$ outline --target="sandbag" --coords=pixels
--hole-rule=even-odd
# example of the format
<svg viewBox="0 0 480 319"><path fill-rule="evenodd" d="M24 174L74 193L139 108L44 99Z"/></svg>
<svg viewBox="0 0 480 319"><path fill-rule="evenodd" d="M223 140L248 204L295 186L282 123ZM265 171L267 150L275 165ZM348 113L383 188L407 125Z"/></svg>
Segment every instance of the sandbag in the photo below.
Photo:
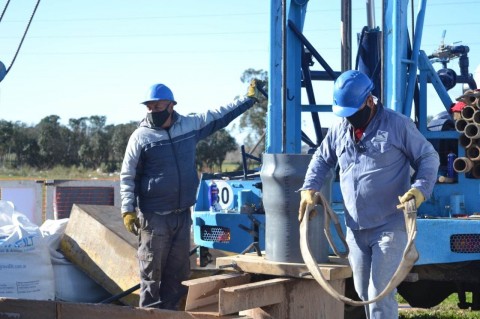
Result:
<svg viewBox="0 0 480 319"><path fill-rule="evenodd" d="M38 226L30 221L25 215L15 210L12 202L0 200L0 297L42 300L53 300L55 296L55 287L52 263L50 259L50 253L47 245Z"/></svg>

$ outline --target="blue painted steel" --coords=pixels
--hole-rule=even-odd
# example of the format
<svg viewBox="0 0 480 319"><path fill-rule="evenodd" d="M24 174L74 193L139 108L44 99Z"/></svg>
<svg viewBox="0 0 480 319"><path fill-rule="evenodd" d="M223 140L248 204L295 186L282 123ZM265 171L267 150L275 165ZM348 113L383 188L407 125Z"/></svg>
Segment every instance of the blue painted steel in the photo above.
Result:
<svg viewBox="0 0 480 319"><path fill-rule="evenodd" d="M457 218L437 218L435 219L417 219L417 235L415 244L420 256L415 265L422 265L448 263L477 260L480 260L480 220L465 219ZM452 251L452 239L458 236L465 239L458 244L476 252L463 253ZM339 218L340 224L345 233L344 215L342 205L337 203L332 205ZM333 223L331 226L333 238L333 242L340 251L345 251L342 243L336 232L333 231ZM330 248L330 255L334 251Z"/></svg>
<svg viewBox="0 0 480 319"><path fill-rule="evenodd" d="M301 63L302 45L299 39L288 26L288 21L294 24L299 30L303 30L307 2L299 4L295 1L272 0L270 9L271 17L270 25L271 29L270 50L271 58L270 65L268 118L267 122L266 153L300 153L301 149Z"/></svg>
<svg viewBox="0 0 480 319"><path fill-rule="evenodd" d="M449 263L476 260L480 260L480 242L468 238L473 234L477 236L480 235L480 220L454 219L417 219L417 227L418 231L415 243L420 255L420 258L415 265ZM453 235L458 235L465 236L465 240L472 241L464 244L471 245L476 253L464 253L452 252L451 241Z"/></svg>
<svg viewBox="0 0 480 319"><path fill-rule="evenodd" d="M286 42L288 50L284 57L286 63L284 72L286 76L284 86L283 109L284 119L283 124L288 123L288 125L284 125L285 132L285 138L282 153L289 154L297 154L301 152L301 84L302 79L301 70L302 46L301 42L288 25L289 21L296 25L297 29L303 30L305 15L307 6L306 2L302 5L297 4L297 2L287 0L287 15L288 19L286 27Z"/></svg>
<svg viewBox="0 0 480 319"><path fill-rule="evenodd" d="M198 245L209 248L235 252L241 252L247 248L254 240L258 240L261 249L265 249L265 215L257 212L262 212L261 190L253 186L260 181L259 178L247 180L236 180L202 179L197 193L197 201L194 207L193 221L194 242ZM218 188L218 196L221 212L210 212L209 190L212 181L215 181ZM215 238L211 235L205 236L205 232L209 232L203 228L213 228L215 233L219 235ZM217 226L225 228L228 236L223 236L224 233L218 230ZM245 196L245 191L249 191L247 196ZM202 240L202 236L208 238ZM258 225L254 224L258 221Z"/></svg>
<svg viewBox="0 0 480 319"><path fill-rule="evenodd" d="M282 31L284 27L282 14L283 8L281 0L271 0L270 5L270 58L268 96L268 111L266 137L266 153L282 153L282 147L283 126L282 122L282 90L283 84L282 80L283 60L283 40Z"/></svg>
<svg viewBox="0 0 480 319"><path fill-rule="evenodd" d="M383 25L384 55L384 69L383 80L384 90L383 94L385 106L403 114L402 103L405 97L406 77L406 66L405 62L407 57L407 47L406 45L408 38L407 24L408 0L400 0L396 1L384 0L384 21Z"/></svg>
<svg viewBox="0 0 480 319"><path fill-rule="evenodd" d="M253 238L249 232L244 229L240 225L252 230L252 223L247 214L236 213L218 213L200 212L196 211L194 215L193 221L194 243L212 249L216 249L238 253L242 252L253 242ZM229 239L223 238L218 238L215 240L203 240L202 227L206 225L209 226L219 226L227 228L229 233ZM265 250L265 214L252 214L253 217L260 223L258 231L259 244L260 250Z"/></svg>
<svg viewBox="0 0 480 319"><path fill-rule="evenodd" d="M403 107L405 115L410 116L413 102L413 98L416 85L417 77L417 71L418 59L420 47L423 31L423 27L425 15L426 7L426 0L421 0L419 6L415 28L413 45L410 63L408 66L408 77L406 85L406 96Z"/></svg>

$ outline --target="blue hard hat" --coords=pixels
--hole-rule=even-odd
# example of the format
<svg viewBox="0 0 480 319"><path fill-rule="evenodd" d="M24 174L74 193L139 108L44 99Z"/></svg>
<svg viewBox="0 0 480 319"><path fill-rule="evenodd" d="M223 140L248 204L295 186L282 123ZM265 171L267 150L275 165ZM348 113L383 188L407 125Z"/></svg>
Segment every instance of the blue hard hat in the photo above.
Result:
<svg viewBox="0 0 480 319"><path fill-rule="evenodd" d="M146 98L141 104L145 104L151 101L167 100L171 101L175 104L178 104L177 103L174 98L172 91L165 85L160 83L151 86L148 91Z"/></svg>
<svg viewBox="0 0 480 319"><path fill-rule="evenodd" d="M374 88L374 84L367 75L359 71L354 70L350 70L341 74L336 80L334 84L334 88L332 109L334 114L341 117L348 117L356 113Z"/></svg>

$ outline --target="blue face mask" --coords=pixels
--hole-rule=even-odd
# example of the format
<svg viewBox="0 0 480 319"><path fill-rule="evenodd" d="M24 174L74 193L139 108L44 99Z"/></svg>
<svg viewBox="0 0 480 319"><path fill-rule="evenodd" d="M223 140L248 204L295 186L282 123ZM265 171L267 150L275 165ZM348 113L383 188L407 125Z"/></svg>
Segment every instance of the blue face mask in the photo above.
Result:
<svg viewBox="0 0 480 319"><path fill-rule="evenodd" d="M147 113L147 120L155 127L159 127L159 128L167 121L171 114L168 110L168 108L164 110L159 112L155 112Z"/></svg>

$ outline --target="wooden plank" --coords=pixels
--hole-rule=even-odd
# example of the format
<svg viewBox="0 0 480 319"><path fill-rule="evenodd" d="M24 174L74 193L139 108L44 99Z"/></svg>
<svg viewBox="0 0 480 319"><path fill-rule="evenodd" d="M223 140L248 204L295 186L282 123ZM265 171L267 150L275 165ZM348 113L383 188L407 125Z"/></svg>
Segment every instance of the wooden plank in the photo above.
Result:
<svg viewBox="0 0 480 319"><path fill-rule="evenodd" d="M286 292L285 283L289 282L293 279L283 278L276 278L273 279L231 287L220 289L219 298L219 314L222 315L236 313L245 310L277 304L284 300Z"/></svg>
<svg viewBox="0 0 480 319"><path fill-rule="evenodd" d="M235 265L234 268L238 271L261 274L302 278L301 273L308 273L308 268L302 263L285 263L266 260L265 256L258 256L255 254L246 254L244 255L238 255L222 257L218 257L216 260L216 264L217 268L223 268L229 265ZM351 268L347 265L333 262L337 260L332 258L331 263L319 264L320 269L325 279L330 280L348 278L352 276Z"/></svg>
<svg viewBox="0 0 480 319"><path fill-rule="evenodd" d="M137 238L126 230L123 224L119 207L100 205L78 205L74 204L71 213L65 232L61 240L60 247L65 256L109 292L114 295L124 291L138 284L140 280L138 262L136 257L137 243ZM128 305L137 306L139 297L137 292L120 299Z"/></svg>
<svg viewBox="0 0 480 319"><path fill-rule="evenodd" d="M315 280L303 279L293 279L292 281L285 283L287 292L283 301L274 305L254 308L240 312L241 315L247 315L252 318L257 319L273 318L278 319L304 318L327 319L344 319L344 303L334 300ZM332 280L330 283L339 293L344 294L345 279Z"/></svg>
<svg viewBox="0 0 480 319"><path fill-rule="evenodd" d="M182 282L185 285L189 287L187 297L185 308L186 311L191 311L207 313L218 313L219 292L221 288L243 284L250 282L250 274L242 273L233 273L229 274L225 274L190 280Z"/></svg>
<svg viewBox="0 0 480 319"><path fill-rule="evenodd" d="M173 311L148 308L141 308L126 306L99 304L92 304L72 303L53 301L27 300L20 299L0 298L0 319L14 318L29 319L105 319L109 318L122 319L218 319L218 315L195 314L182 311ZM247 317L238 315L221 317L224 319L247 319Z"/></svg>

